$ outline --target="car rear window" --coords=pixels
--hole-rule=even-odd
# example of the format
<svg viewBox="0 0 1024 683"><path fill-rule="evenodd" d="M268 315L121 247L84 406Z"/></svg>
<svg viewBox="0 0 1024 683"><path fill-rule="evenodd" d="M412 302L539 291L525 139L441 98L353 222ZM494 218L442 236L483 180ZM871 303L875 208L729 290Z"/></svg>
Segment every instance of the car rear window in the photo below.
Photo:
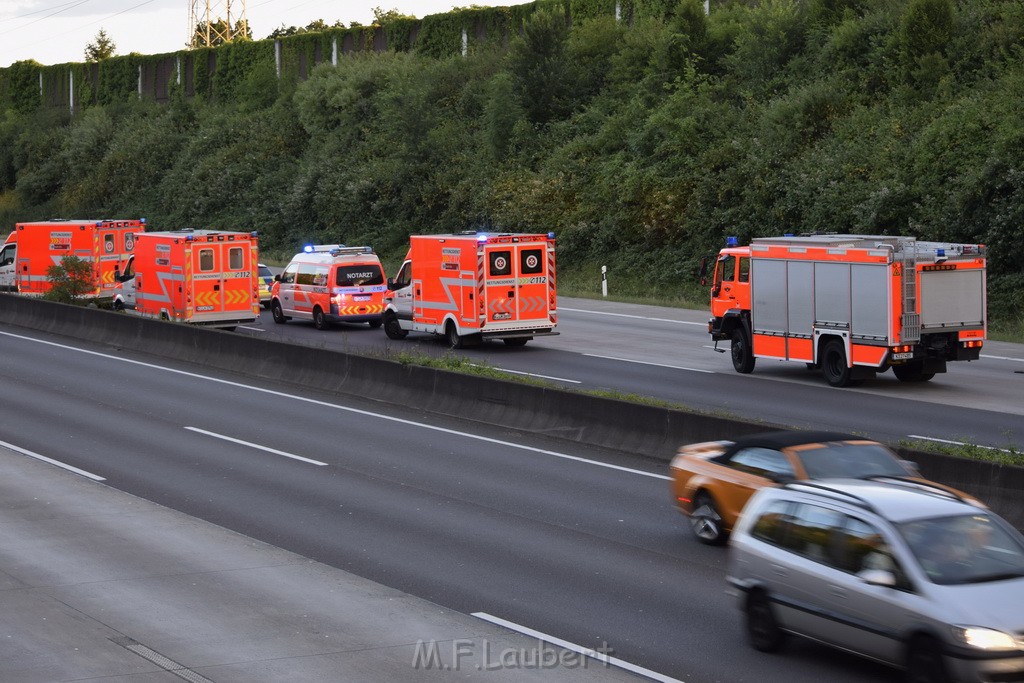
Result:
<svg viewBox="0 0 1024 683"><path fill-rule="evenodd" d="M383 284L384 280L382 270L379 265L373 264L366 265L338 266L336 280L336 286L355 286L378 285Z"/></svg>
<svg viewBox="0 0 1024 683"><path fill-rule="evenodd" d="M864 478L876 476L907 476L912 474L893 453L883 446L875 444L843 444L833 443L817 448L798 451L798 456L809 479L840 478Z"/></svg>

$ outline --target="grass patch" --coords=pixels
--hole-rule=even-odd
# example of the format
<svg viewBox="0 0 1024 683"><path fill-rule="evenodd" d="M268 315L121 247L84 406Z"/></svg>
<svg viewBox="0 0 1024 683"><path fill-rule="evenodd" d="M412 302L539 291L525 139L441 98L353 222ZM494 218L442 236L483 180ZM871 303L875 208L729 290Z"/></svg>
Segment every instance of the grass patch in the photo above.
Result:
<svg viewBox="0 0 1024 683"><path fill-rule="evenodd" d="M932 453L937 453L967 459L994 463L1001 465L1024 467L1024 452L1017 447L1012 445L1005 448L997 448L978 446L970 444L948 444L917 440L901 440L897 444L903 448Z"/></svg>

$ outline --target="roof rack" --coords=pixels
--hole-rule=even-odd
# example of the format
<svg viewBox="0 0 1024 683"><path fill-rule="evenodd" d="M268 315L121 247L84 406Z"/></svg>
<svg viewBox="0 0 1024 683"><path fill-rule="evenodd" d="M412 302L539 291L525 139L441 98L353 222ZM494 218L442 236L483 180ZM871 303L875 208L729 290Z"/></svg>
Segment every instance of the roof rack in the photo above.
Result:
<svg viewBox="0 0 1024 683"><path fill-rule="evenodd" d="M803 487L821 491L827 492L838 498L841 497L850 501L857 505L873 512L878 512L877 508L865 499L850 492L834 488L822 482L801 480L797 481L788 482L782 485L782 488L788 488Z"/></svg>

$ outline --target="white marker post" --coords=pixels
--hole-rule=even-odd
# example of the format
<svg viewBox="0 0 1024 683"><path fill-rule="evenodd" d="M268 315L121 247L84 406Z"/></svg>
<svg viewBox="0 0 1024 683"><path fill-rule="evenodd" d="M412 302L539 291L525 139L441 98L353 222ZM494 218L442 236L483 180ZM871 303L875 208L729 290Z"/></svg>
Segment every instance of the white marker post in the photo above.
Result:
<svg viewBox="0 0 1024 683"><path fill-rule="evenodd" d="M602 296L606 298L608 293L607 282L607 266L601 266L602 280Z"/></svg>

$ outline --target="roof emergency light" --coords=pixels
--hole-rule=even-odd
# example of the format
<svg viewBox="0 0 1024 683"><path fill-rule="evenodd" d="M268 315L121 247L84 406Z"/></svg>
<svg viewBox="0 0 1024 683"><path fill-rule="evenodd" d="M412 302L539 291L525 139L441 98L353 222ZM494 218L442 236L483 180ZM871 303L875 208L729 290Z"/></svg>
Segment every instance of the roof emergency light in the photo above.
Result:
<svg viewBox="0 0 1024 683"><path fill-rule="evenodd" d="M488 235L484 233L478 233L476 238L478 243L483 243L487 241L488 239Z"/></svg>
<svg viewBox="0 0 1024 683"><path fill-rule="evenodd" d="M947 259L944 248L939 248L936 250L935 263L944 263Z"/></svg>
<svg viewBox="0 0 1024 683"><path fill-rule="evenodd" d="M738 247L738 238L735 236L727 236L727 247Z"/></svg>

